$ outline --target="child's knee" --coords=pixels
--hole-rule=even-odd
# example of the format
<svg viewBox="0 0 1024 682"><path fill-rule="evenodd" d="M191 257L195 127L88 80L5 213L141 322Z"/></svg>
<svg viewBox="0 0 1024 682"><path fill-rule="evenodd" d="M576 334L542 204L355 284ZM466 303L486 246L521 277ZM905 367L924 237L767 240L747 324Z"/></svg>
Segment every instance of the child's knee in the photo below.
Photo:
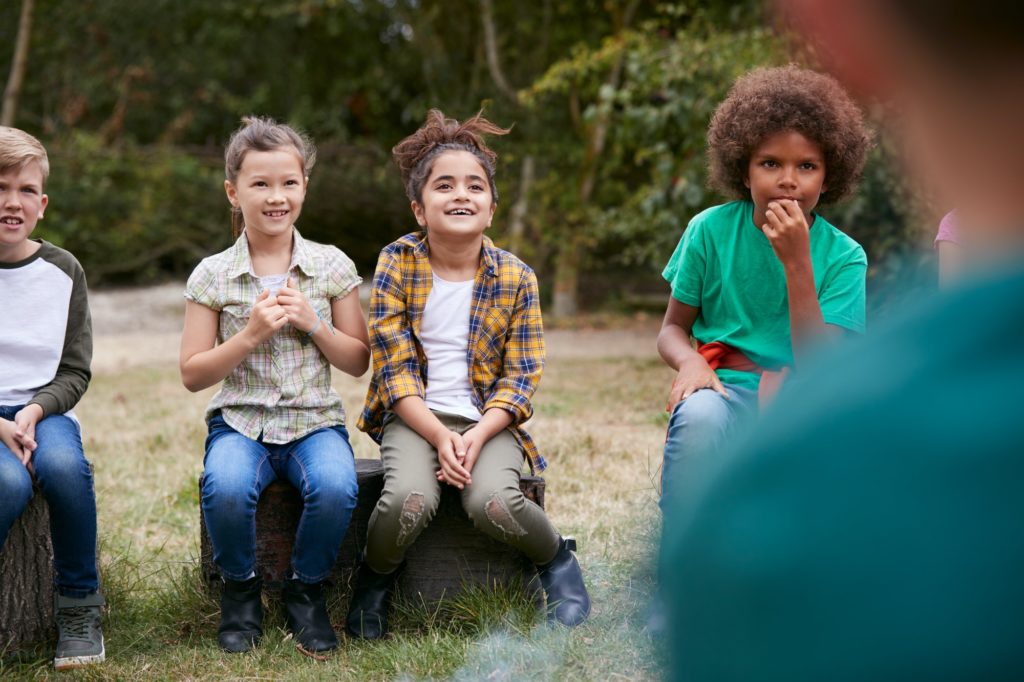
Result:
<svg viewBox="0 0 1024 682"><path fill-rule="evenodd" d="M398 533L395 543L402 547L412 541L434 516L437 510L440 500L439 492L436 488L432 489L426 487L420 488L411 485L391 492L387 500L382 496L378 509L382 513L393 518L397 517Z"/></svg>
<svg viewBox="0 0 1024 682"><path fill-rule="evenodd" d="M0 462L0 489L3 493L5 507L9 505L18 515L24 510L32 496L32 481L27 469L18 461L12 459L9 462L6 458Z"/></svg>
<svg viewBox="0 0 1024 682"><path fill-rule="evenodd" d="M314 493L320 500L322 504L333 507L346 508L354 508L358 494L358 485L354 473L351 475L331 476L321 480L317 481L313 489Z"/></svg>
<svg viewBox="0 0 1024 682"><path fill-rule="evenodd" d="M673 410L672 421L680 421L693 425L703 425L714 426L727 423L730 418L730 412L727 400L723 395L712 389L700 389L678 403Z"/></svg>
<svg viewBox="0 0 1024 682"><path fill-rule="evenodd" d="M44 441L40 440L39 446L33 456L33 465L38 482L42 488L71 486L78 482L91 480L92 474L90 467L81 450L72 444L61 442Z"/></svg>
<svg viewBox="0 0 1024 682"><path fill-rule="evenodd" d="M471 490L464 500L464 508L474 525L485 532L496 530L506 537L516 537L525 535L526 531L516 518L525 503L525 499L521 491L505 489L485 490Z"/></svg>
<svg viewBox="0 0 1024 682"><path fill-rule="evenodd" d="M203 473L202 484L202 495L201 504L204 510L227 512L241 511L247 508L254 510L258 500L258 495L255 476L247 472L243 475L243 471L224 469L208 469Z"/></svg>

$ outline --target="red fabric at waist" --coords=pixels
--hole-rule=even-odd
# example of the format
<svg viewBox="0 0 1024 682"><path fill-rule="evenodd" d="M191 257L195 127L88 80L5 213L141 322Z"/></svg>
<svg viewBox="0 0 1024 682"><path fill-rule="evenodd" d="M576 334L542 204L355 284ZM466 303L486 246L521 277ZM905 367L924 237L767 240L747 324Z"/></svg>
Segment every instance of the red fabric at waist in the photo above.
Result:
<svg viewBox="0 0 1024 682"><path fill-rule="evenodd" d="M761 376L758 393L758 400L759 406L764 407L776 394L789 370L787 366L779 370L767 370L759 366L741 351L722 342L717 341L699 345L697 351L705 359L712 370L723 369L756 373Z"/></svg>

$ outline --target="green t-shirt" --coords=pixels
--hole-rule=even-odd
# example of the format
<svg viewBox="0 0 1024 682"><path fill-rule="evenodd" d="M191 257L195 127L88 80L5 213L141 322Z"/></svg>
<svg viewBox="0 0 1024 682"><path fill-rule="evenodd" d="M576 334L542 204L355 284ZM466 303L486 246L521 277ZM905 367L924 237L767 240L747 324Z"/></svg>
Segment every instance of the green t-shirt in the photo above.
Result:
<svg viewBox="0 0 1024 682"><path fill-rule="evenodd" d="M793 363L787 291L784 271L766 236L753 222L754 204L749 201L736 201L707 209L692 219L662 274L670 284L675 300L701 309L690 333L701 343L722 342L741 351L755 363L766 369L779 369ZM865 325L865 283L867 260L861 245L819 216L815 216L810 232L810 252L818 298L825 323L862 333ZM759 382L758 374L718 369L717 374L723 382L756 388Z"/></svg>

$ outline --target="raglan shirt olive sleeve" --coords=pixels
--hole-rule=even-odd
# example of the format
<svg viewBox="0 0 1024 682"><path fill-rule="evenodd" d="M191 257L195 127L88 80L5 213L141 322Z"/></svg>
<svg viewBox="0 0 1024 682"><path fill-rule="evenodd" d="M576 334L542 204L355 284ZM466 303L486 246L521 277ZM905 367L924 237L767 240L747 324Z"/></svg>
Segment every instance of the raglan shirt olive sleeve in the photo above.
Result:
<svg viewBox="0 0 1024 682"><path fill-rule="evenodd" d="M62 353L55 375L51 381L40 388L27 404L38 404L42 408L44 417L54 414L62 414L72 409L82 399L91 379L91 363L93 347L92 330L85 273L77 259L68 252L45 243L40 247L46 249L45 258L65 272L72 281L71 293L68 303L68 316Z"/></svg>

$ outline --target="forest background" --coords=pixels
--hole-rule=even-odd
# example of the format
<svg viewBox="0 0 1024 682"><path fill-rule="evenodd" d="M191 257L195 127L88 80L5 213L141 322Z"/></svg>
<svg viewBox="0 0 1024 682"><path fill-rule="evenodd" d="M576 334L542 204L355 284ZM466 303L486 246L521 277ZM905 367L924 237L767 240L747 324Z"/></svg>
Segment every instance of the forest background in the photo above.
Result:
<svg viewBox="0 0 1024 682"><path fill-rule="evenodd" d="M513 132L492 142L499 153L498 188L503 201L491 237L532 264L540 276L546 312L555 318L598 307L664 306L665 287L657 276L690 217L722 199L706 188L704 145L708 119L736 76L756 66L786 63L795 54L767 21L760 1L659 2L652 0L153 0L23 0L0 3L0 75L7 74L3 120L39 136L51 154L50 207L36 234L76 253L94 286L136 285L183 279L201 258L230 244L229 212L222 188L224 143L245 114L265 114L301 127L320 148L300 226L305 236L343 248L368 278L380 247L415 228L389 148L418 127L430 107L460 119L481 110ZM857 196L823 213L866 246L873 292L900 268L924 260L928 210L901 182L891 138L882 131Z"/></svg>

